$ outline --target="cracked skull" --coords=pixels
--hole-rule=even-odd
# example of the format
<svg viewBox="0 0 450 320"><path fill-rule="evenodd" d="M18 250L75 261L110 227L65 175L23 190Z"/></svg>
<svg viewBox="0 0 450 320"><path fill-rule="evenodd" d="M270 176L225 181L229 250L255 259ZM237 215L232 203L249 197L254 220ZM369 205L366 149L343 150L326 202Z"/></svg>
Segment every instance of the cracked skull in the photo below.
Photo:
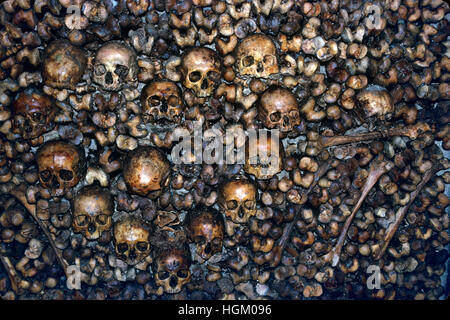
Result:
<svg viewBox="0 0 450 320"><path fill-rule="evenodd" d="M149 225L139 218L134 216L130 216L118 221L114 225L114 229L113 233L114 235L115 251L118 258L124 261L129 265L135 265L143 260L149 255L151 250L150 237L151 230Z"/></svg>
<svg viewBox="0 0 450 320"><path fill-rule="evenodd" d="M57 109L52 98L34 89L27 89L18 95L12 106L13 116L12 127L14 133L18 133L25 139L31 139L36 138L53 129L54 125L53 118L54 120L57 110Z"/></svg>
<svg viewBox="0 0 450 320"><path fill-rule="evenodd" d="M155 81L144 87L141 97L141 103L143 107L143 118L146 123L162 120L164 119L169 121L178 123L181 121L184 104L180 90L176 84L170 81Z"/></svg>
<svg viewBox="0 0 450 320"><path fill-rule="evenodd" d="M254 139L250 139L246 141L245 150L245 162L243 168L246 173L253 175L258 179L264 180L272 178L274 175L279 173L282 169L282 156L284 151L282 143L280 143L279 137L270 135L270 131L266 131L266 134L260 133L258 137Z"/></svg>
<svg viewBox="0 0 450 320"><path fill-rule="evenodd" d="M72 225L74 232L81 233L87 240L94 240L99 238L103 232L111 230L112 224L112 215L114 212L114 204L113 197L109 191L109 190L96 186L91 185L83 188L73 200L73 216Z"/></svg>
<svg viewBox="0 0 450 320"><path fill-rule="evenodd" d="M93 74L93 81L102 86L103 89L109 91L117 91L129 87L134 87L137 83L137 78L138 68L136 55L133 49L126 45L118 41L112 41L104 45L97 51L95 59Z"/></svg>
<svg viewBox="0 0 450 320"><path fill-rule="evenodd" d="M45 84L51 87L62 89L64 88L69 89L74 89L83 76L87 65L87 59L83 50L71 44L65 40L57 40L48 45L45 51L45 58L43 64L43 76Z"/></svg>
<svg viewBox="0 0 450 320"><path fill-rule="evenodd" d="M159 195L159 193L154 193L169 184L170 165L163 153L156 149L151 147L142 146L135 149L129 153L124 163L123 172L123 176L129 192L142 196L146 196Z"/></svg>
<svg viewBox="0 0 450 320"><path fill-rule="evenodd" d="M83 177L85 173L85 158L84 151L74 145L61 141L49 141L41 146L36 153L36 157L39 171L39 181L42 186L50 191L52 196L59 196L63 195L71 188L77 185L78 183Z"/></svg>
<svg viewBox="0 0 450 320"><path fill-rule="evenodd" d="M213 255L222 251L222 247L224 234L224 221L221 212L210 210L202 210L188 213L186 220L186 231L189 238L196 243L198 255L204 259L207 260Z"/></svg>
<svg viewBox="0 0 450 320"><path fill-rule="evenodd" d="M289 133L295 126L300 125L300 119L298 103L294 95L289 90L278 87L271 87L262 94L258 106L258 117L267 129L279 129L283 135Z"/></svg>
<svg viewBox="0 0 450 320"><path fill-rule="evenodd" d="M186 88L193 90L198 97L205 97L210 96L220 80L221 74L221 63L217 53L208 48L196 47L189 49L183 54L181 68L183 75L183 83Z"/></svg>
<svg viewBox="0 0 450 320"><path fill-rule="evenodd" d="M267 78L272 74L278 73L279 72L275 45L269 37L261 34L256 34L246 37L238 46L236 52L236 63L238 70L241 75L247 75L258 78Z"/></svg>
<svg viewBox="0 0 450 320"><path fill-rule="evenodd" d="M162 287L165 293L171 294L180 292L185 285L190 282L191 274L190 269L191 259L189 249L186 243L180 244L182 245L176 244L168 245L164 248L160 249L157 255L154 265L155 282L157 286Z"/></svg>
<svg viewBox="0 0 450 320"><path fill-rule="evenodd" d="M219 201L219 205L224 212L227 218L231 220L232 222L242 224L248 222L249 218L256 214L256 205L258 194L257 188L254 183L241 177L237 177L232 180L226 182L220 187Z"/></svg>

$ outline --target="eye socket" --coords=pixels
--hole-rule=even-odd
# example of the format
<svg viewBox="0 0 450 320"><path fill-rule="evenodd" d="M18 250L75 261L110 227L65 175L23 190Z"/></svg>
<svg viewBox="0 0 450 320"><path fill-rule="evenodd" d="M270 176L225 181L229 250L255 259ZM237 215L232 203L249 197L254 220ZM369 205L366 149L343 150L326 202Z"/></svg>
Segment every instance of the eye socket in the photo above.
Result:
<svg viewBox="0 0 450 320"><path fill-rule="evenodd" d="M179 98L177 96L171 95L168 99L167 101L168 105L175 107L177 107L181 106L181 102Z"/></svg>
<svg viewBox="0 0 450 320"><path fill-rule="evenodd" d="M35 122L41 123L45 121L45 119L44 115L38 112L34 112L36 113L32 113L31 116L32 121Z"/></svg>
<svg viewBox="0 0 450 320"><path fill-rule="evenodd" d="M293 119L297 119L299 117L299 113L298 112L294 110L295 111L291 111L290 114L290 115Z"/></svg>
<svg viewBox="0 0 450 320"><path fill-rule="evenodd" d="M265 55L263 61L265 62L263 63L267 65L271 65L275 64L274 61L275 63L274 58L276 57L269 55Z"/></svg>
<svg viewBox="0 0 450 320"><path fill-rule="evenodd" d="M89 219L87 215L79 215L74 218L74 222L77 226L81 227L85 226L89 223Z"/></svg>
<svg viewBox="0 0 450 320"><path fill-rule="evenodd" d="M197 71L194 71L189 74L189 80L192 82L198 82L201 78L201 73Z"/></svg>
<svg viewBox="0 0 450 320"><path fill-rule="evenodd" d="M148 243L144 242L138 242L136 246L137 250L142 251L140 252L144 252L147 251L149 247Z"/></svg>
<svg viewBox="0 0 450 320"><path fill-rule="evenodd" d="M214 82L216 82L220 81L220 73L213 71L209 71L207 74L207 78Z"/></svg>
<svg viewBox="0 0 450 320"><path fill-rule="evenodd" d="M73 179L73 175L72 171L67 170L63 169L62 168L59 172L59 176L62 180L67 181L71 181Z"/></svg>
<svg viewBox="0 0 450 320"><path fill-rule="evenodd" d="M281 117L281 113L279 112L275 112L271 114L270 115L269 117L271 121L276 122L280 121Z"/></svg>
<svg viewBox="0 0 450 320"><path fill-rule="evenodd" d="M161 97L157 95L152 95L149 99L150 104L155 105L160 103L161 99Z"/></svg>
<svg viewBox="0 0 450 320"><path fill-rule="evenodd" d="M158 276L160 280L164 280L168 278L169 278L170 274L168 272L162 271L163 272L159 272L158 275Z"/></svg>
<svg viewBox="0 0 450 320"><path fill-rule="evenodd" d="M189 274L189 271L185 269L181 270L180 269L177 273L177 276L180 278L187 278Z"/></svg>
<svg viewBox="0 0 450 320"><path fill-rule="evenodd" d="M220 246L222 243L222 239L217 237L212 240L212 244L216 246Z"/></svg>
<svg viewBox="0 0 450 320"><path fill-rule="evenodd" d="M254 64L254 62L255 62L253 57L251 56L247 56L242 59L242 64L244 67L248 67Z"/></svg>
<svg viewBox="0 0 450 320"><path fill-rule="evenodd" d="M244 207L248 209L253 209L255 207L256 203L256 202L252 200L248 200L244 202Z"/></svg>
<svg viewBox="0 0 450 320"><path fill-rule="evenodd" d="M98 64L100 65L96 65L94 69L94 73L96 76L100 76L106 73L106 69L104 65L102 64Z"/></svg>
<svg viewBox="0 0 450 320"><path fill-rule="evenodd" d="M237 208L238 204L236 200L231 200L226 203L227 204L227 208L230 210L233 210Z"/></svg>
<svg viewBox="0 0 450 320"><path fill-rule="evenodd" d="M128 244L124 243L119 243L117 246L117 252L121 254L123 254L127 252L128 250Z"/></svg>
<svg viewBox="0 0 450 320"><path fill-rule="evenodd" d="M197 236L196 238L195 236L194 242L199 244L203 244L205 241L205 237L201 236Z"/></svg>
<svg viewBox="0 0 450 320"><path fill-rule="evenodd" d="M114 73L115 73L121 78L123 78L127 76L129 69L127 66L121 65L117 65L115 70Z"/></svg>
<svg viewBox="0 0 450 320"><path fill-rule="evenodd" d="M96 217L96 219L97 223L101 225L105 225L107 224L109 220L109 216L104 214L101 214Z"/></svg>
<svg viewBox="0 0 450 320"><path fill-rule="evenodd" d="M51 175L50 171L46 170L44 171L43 171L39 173L42 181L46 182L50 180L51 176Z"/></svg>

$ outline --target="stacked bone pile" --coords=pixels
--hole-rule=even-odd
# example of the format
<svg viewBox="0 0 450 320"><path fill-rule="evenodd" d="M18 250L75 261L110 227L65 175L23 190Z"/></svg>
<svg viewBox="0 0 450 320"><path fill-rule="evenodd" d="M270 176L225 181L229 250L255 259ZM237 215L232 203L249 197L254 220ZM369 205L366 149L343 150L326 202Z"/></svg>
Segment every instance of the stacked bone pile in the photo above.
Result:
<svg viewBox="0 0 450 320"><path fill-rule="evenodd" d="M449 239L449 199L444 190L450 181L449 162L442 151L450 149L449 100L449 5L443 0L296 1L292 0L245 1L241 0L5 0L0 5L0 297L8 299L437 299L449 293L445 280ZM244 163L210 163L199 160L196 152L184 152L182 163L171 157L181 131L193 135L199 124L204 132L218 132L247 152ZM271 135L250 145L273 156L269 166L266 160L250 161L248 140L233 134L252 129L279 129L279 142ZM203 135L199 144L207 148L212 135Z"/></svg>

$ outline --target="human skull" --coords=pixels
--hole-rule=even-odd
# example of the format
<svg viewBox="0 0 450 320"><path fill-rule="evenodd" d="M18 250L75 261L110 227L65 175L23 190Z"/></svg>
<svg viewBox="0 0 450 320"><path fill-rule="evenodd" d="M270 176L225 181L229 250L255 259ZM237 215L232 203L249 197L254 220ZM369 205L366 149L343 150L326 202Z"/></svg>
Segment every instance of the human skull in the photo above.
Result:
<svg viewBox="0 0 450 320"><path fill-rule="evenodd" d="M134 50L125 44L118 41L112 41L105 44L97 51L95 59L93 74L93 81L102 86L103 89L109 91L117 91L130 86L136 86L138 69L137 60Z"/></svg>
<svg viewBox="0 0 450 320"><path fill-rule="evenodd" d="M118 258L124 261L129 265L135 265L147 257L150 253L152 248L150 243L151 227L139 218L135 216L128 216L125 218L114 223L114 239L115 251Z"/></svg>
<svg viewBox="0 0 450 320"><path fill-rule="evenodd" d="M87 240L94 240L99 238L103 232L111 230L112 224L112 215L114 212L114 203L113 198L109 190L100 187L96 185L91 185L86 187L85 187L77 194L73 200L73 214L72 225L74 232L81 233Z"/></svg>
<svg viewBox="0 0 450 320"><path fill-rule="evenodd" d="M294 126L300 125L300 119L298 103L294 95L289 90L279 87L270 87L261 95L258 107L258 117L267 129L279 129L283 136L293 130Z"/></svg>
<svg viewBox="0 0 450 320"><path fill-rule="evenodd" d="M248 222L249 218L256 214L256 204L258 196L257 186L251 181L242 177L235 177L234 179L225 182L220 186L219 201L219 206L224 212L228 220L229 219L235 223L244 224Z"/></svg>
<svg viewBox="0 0 450 320"><path fill-rule="evenodd" d="M276 48L274 42L267 36L260 34L255 34L247 37L241 41L236 50L236 64L238 71L241 75L247 75L258 78L267 78L272 74L278 73L279 70L276 53Z"/></svg>
<svg viewBox="0 0 450 320"><path fill-rule="evenodd" d="M12 109L13 119L12 124L13 132L21 135L25 139L34 139L53 129L54 125L53 121L57 111L54 101L51 97L47 96L36 89L27 89L19 94L12 105Z"/></svg>
<svg viewBox="0 0 450 320"><path fill-rule="evenodd" d="M45 84L51 87L63 89L63 88L70 89L74 89L83 76L87 65L87 59L83 50L73 45L66 40L56 40L49 44L45 51L45 56L43 64L43 76Z"/></svg>
<svg viewBox="0 0 450 320"><path fill-rule="evenodd" d="M186 233L191 240L196 243L198 255L205 260L209 259L212 255L222 251L222 247L224 234L224 222L222 214L220 212L210 209L207 210L204 209L193 212L191 212L187 215L185 223L186 227Z"/></svg>
<svg viewBox="0 0 450 320"><path fill-rule="evenodd" d="M183 54L182 59L181 70L183 74L183 83L186 88L193 90L198 97L205 97L210 96L220 80L221 74L221 62L215 51L207 48L194 47L189 49Z"/></svg>
<svg viewBox="0 0 450 320"><path fill-rule="evenodd" d="M364 113L364 116L368 118L369 117L375 116L379 118L384 119L386 115L392 113L394 110L394 106L392 102L391 97L388 91L384 88L380 86L376 85L372 85L359 92L356 96L357 103Z"/></svg>
<svg viewBox="0 0 450 320"><path fill-rule="evenodd" d="M181 121L184 104L180 90L176 84L170 81L155 81L144 87L141 97L141 104L143 108L143 116L144 122L148 123L156 120L157 121L164 119L169 121L178 123Z"/></svg>
<svg viewBox="0 0 450 320"><path fill-rule="evenodd" d="M170 166L168 161L162 152L154 148L146 146L140 146L129 153L125 160L123 168L123 175L128 191L135 194L143 196L149 196L152 192L157 191L169 184Z"/></svg>
<svg viewBox="0 0 450 320"><path fill-rule="evenodd" d="M190 269L191 261L190 252L186 243L181 244L169 244L159 250L154 265L155 282L158 287L162 287L165 293L173 294L181 291L184 285L190 282L191 274Z"/></svg>
<svg viewBox="0 0 450 320"><path fill-rule="evenodd" d="M247 173L253 175L258 179L264 180L272 178L274 175L279 173L282 169L282 156L284 152L282 143L280 143L279 137L274 137L268 131L266 135L261 135L260 131L260 135L254 139L250 139L246 141L245 150L245 161L243 169Z"/></svg>
<svg viewBox="0 0 450 320"><path fill-rule="evenodd" d="M36 156L38 167L40 184L51 192L51 196L62 196L71 188L76 186L85 173L85 155L83 150L72 144L61 141L50 141L43 144L36 152Z"/></svg>

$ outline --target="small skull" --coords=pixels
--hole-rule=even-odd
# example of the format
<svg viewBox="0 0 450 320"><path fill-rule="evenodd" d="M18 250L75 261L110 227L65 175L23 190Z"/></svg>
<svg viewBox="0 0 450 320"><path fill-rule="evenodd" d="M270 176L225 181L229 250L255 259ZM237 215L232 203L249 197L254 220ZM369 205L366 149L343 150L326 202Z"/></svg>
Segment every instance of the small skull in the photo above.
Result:
<svg viewBox="0 0 450 320"><path fill-rule="evenodd" d="M238 70L241 75L247 75L258 78L268 78L271 74L275 74L279 72L276 51L275 43L267 36L260 34L255 34L245 38L245 39L241 41L236 50L236 63Z"/></svg>
<svg viewBox="0 0 450 320"><path fill-rule="evenodd" d="M258 179L264 180L272 178L274 175L279 173L282 169L282 156L284 152L283 146L280 142L279 138L274 138L268 131L266 136L260 134L256 139L256 141L251 143L247 139L245 147L245 161L243 169L247 173L253 175Z"/></svg>
<svg viewBox="0 0 450 320"><path fill-rule="evenodd" d="M81 233L87 240L94 240L99 238L103 232L111 230L112 224L112 215L114 212L114 204L113 197L109 191L96 185L89 185L91 186L84 187L76 196L73 201L73 214L72 225L74 232Z"/></svg>
<svg viewBox="0 0 450 320"><path fill-rule="evenodd" d="M184 104L180 90L176 84L170 81L155 81L144 87L141 97L141 103L143 107L143 118L146 123L154 121L165 120L172 122L178 123L181 121Z"/></svg>
<svg viewBox="0 0 450 320"><path fill-rule="evenodd" d="M294 95L289 90L278 87L271 87L262 94L258 106L258 117L267 129L279 129L283 135L288 133L293 130L294 126L300 125L300 119L298 103Z"/></svg>
<svg viewBox="0 0 450 320"><path fill-rule="evenodd" d="M53 99L37 90L33 89L27 89L18 95L12 106L13 119L12 124L13 132L21 135L25 139L34 139L53 129L54 125L53 121L57 112L57 109Z"/></svg>
<svg viewBox="0 0 450 320"><path fill-rule="evenodd" d="M157 286L162 287L165 293L172 294L180 292L185 285L190 282L191 274L190 270L191 260L189 249L186 243L181 244L169 244L159 250L154 265L155 282Z"/></svg>
<svg viewBox="0 0 450 320"><path fill-rule="evenodd" d="M224 221L221 213L212 209L206 210L202 209L188 214L185 221L186 227L186 232L189 238L197 244L197 252L200 257L206 260L210 258L213 255L222 251L222 247L224 234Z"/></svg>
<svg viewBox="0 0 450 320"><path fill-rule="evenodd" d="M374 116L383 119L394 111L394 106L390 95L388 91L384 88L380 86L376 85L372 85L359 92L356 96L357 103L364 113L364 116L368 118Z"/></svg>
<svg viewBox="0 0 450 320"><path fill-rule="evenodd" d="M181 70L183 74L183 83L186 88L193 90L198 97L206 97L211 95L220 80L221 74L221 63L217 53L208 48L193 47L189 49L183 54L182 59Z"/></svg>
<svg viewBox="0 0 450 320"><path fill-rule="evenodd" d="M87 65L87 59L83 50L71 44L65 40L57 40L49 44L45 51L45 58L43 64L43 76L45 84L51 87L62 89L74 89L83 76Z"/></svg>
<svg viewBox="0 0 450 320"><path fill-rule="evenodd" d="M136 86L138 69L137 60L134 50L125 44L117 41L113 41L105 44L97 51L95 59L93 74L93 81L102 86L103 89L109 91L117 91L127 87L132 87Z"/></svg>
<svg viewBox="0 0 450 320"><path fill-rule="evenodd" d="M219 206L224 212L228 220L229 218L233 223L244 224L248 222L249 218L256 214L256 206L258 195L257 186L251 181L242 177L235 177L233 180L227 181L221 185L219 196Z"/></svg>
<svg viewBox="0 0 450 320"><path fill-rule="evenodd" d="M71 188L77 185L78 183L83 177L85 173L85 155L83 150L72 144L61 141L50 141L43 144L36 152L36 156L38 167L40 184L51 192L51 196L63 196Z"/></svg>
<svg viewBox="0 0 450 320"><path fill-rule="evenodd" d="M168 185L170 172L170 164L162 152L154 148L145 146L141 146L130 152L126 158L123 168L123 176L129 192L143 196L151 196L155 192Z"/></svg>
<svg viewBox="0 0 450 320"><path fill-rule="evenodd" d="M114 229L113 233L114 235L115 251L118 258L124 261L129 265L135 265L145 259L149 255L152 248L150 242L151 228L141 219L135 216L129 216L114 223Z"/></svg>

